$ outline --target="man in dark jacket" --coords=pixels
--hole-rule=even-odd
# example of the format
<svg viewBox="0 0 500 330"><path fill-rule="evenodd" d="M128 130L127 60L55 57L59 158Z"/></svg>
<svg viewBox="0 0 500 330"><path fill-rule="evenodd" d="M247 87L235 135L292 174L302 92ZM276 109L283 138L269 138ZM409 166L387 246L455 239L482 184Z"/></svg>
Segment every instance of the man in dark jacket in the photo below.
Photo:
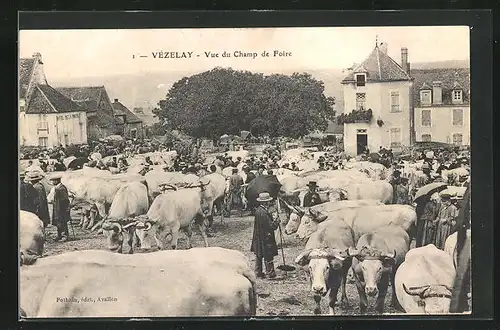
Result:
<svg viewBox="0 0 500 330"><path fill-rule="evenodd" d="M319 195L316 190L317 188L317 183L314 181L310 181L307 186L309 187L309 190L304 197L304 207L311 207L313 206L321 203L321 200Z"/></svg>
<svg viewBox="0 0 500 330"><path fill-rule="evenodd" d="M30 212L36 214L37 210L36 204L37 196L38 195L35 189L31 183L25 181L25 174L23 171L20 175L20 210Z"/></svg>
<svg viewBox="0 0 500 330"><path fill-rule="evenodd" d="M262 278L266 276L269 278L275 278L276 274L273 261L274 257L278 255L278 249L276 244L274 231L277 229L279 224L277 220L274 220L269 210L271 203L273 200L269 193L265 192L259 194L259 196L256 200L259 205L255 208L255 219L251 250L256 255L255 268L256 276ZM263 273L263 269L262 260L264 260L266 274Z"/></svg>
<svg viewBox="0 0 500 330"><path fill-rule="evenodd" d="M250 171L250 167L249 169L248 165L244 165L243 167L243 171L246 173L247 177L245 184L246 184L250 183L253 179L257 178L256 177L254 173Z"/></svg>
<svg viewBox="0 0 500 330"><path fill-rule="evenodd" d="M37 193L37 197L35 201L36 213L35 213L44 224L44 228L50 223L50 219L47 200L47 194L45 189L41 182L42 178L43 178L40 173L28 173L26 180L32 184Z"/></svg>
<svg viewBox="0 0 500 330"><path fill-rule="evenodd" d="M56 240L66 241L69 235L68 230L68 226L67 222L71 221L70 212L70 203L68 191L66 187L61 183L61 175L54 175L48 180L54 185L53 190L53 195L51 192L51 198L49 198L49 202L52 202L53 208L52 223L57 227L57 236Z"/></svg>

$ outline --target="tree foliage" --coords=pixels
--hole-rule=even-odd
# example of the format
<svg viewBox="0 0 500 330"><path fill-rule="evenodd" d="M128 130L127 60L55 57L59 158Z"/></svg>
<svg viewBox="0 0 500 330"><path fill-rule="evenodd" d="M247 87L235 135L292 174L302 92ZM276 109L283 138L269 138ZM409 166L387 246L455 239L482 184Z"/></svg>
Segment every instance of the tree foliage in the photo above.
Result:
<svg viewBox="0 0 500 330"><path fill-rule="evenodd" d="M352 112L348 113L344 113L337 117L337 124L342 125L342 124L357 123L370 123L372 119L373 115L372 111L373 110L370 109L366 110L353 110Z"/></svg>
<svg viewBox="0 0 500 330"><path fill-rule="evenodd" d="M315 79L308 73L295 73L290 76L279 74L265 76L261 73L256 73L220 68L216 68L190 77L185 77L175 83L169 91L165 99L160 101L154 112L170 129L178 129L194 137L218 138L225 133L239 135L241 130L250 131L254 135L301 137L316 129L323 130L327 127L327 119L332 119L335 114L333 110L335 99L331 97L325 97L323 82Z"/></svg>

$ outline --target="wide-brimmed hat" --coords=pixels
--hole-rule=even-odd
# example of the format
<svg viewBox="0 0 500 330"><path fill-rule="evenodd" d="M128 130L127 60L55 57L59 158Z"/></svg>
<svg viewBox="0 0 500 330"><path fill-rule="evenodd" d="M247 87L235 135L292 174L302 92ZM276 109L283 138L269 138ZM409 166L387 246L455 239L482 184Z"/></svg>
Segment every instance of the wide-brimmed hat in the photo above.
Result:
<svg viewBox="0 0 500 330"><path fill-rule="evenodd" d="M30 172L26 174L25 179L25 180L30 181L40 180L44 178L43 177L40 173L34 172Z"/></svg>
<svg viewBox="0 0 500 330"><path fill-rule="evenodd" d="M441 199L444 200L450 200L451 198L451 194L445 192L445 193L440 194Z"/></svg>
<svg viewBox="0 0 500 330"><path fill-rule="evenodd" d="M50 175L48 178L49 181L53 181L55 180L60 181L62 177L62 174L58 173L57 173Z"/></svg>
<svg viewBox="0 0 500 330"><path fill-rule="evenodd" d="M262 194L261 192L256 200L259 202L265 202L272 201L273 199L268 192L263 192Z"/></svg>
<svg viewBox="0 0 500 330"><path fill-rule="evenodd" d="M315 181L309 181L309 184L308 182L307 186L312 187L317 187L317 182Z"/></svg>

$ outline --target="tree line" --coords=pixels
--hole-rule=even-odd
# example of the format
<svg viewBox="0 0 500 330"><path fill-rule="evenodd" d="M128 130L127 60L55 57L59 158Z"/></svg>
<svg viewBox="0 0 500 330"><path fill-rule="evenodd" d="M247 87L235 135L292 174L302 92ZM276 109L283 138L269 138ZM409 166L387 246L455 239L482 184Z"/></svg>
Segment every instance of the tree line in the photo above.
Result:
<svg viewBox="0 0 500 330"><path fill-rule="evenodd" d="M157 125L155 131L177 129L191 136L216 139L225 134L239 135L242 130L250 131L254 136L266 135L272 137L283 136L299 138L315 130L324 130L327 126L327 120L334 118L335 98L324 96L324 84L307 73L295 73L291 75L277 74L267 75L245 71L237 71L230 68L215 68L205 72L181 79L174 84L164 99L159 101L158 107L152 111L160 119L161 125Z"/></svg>

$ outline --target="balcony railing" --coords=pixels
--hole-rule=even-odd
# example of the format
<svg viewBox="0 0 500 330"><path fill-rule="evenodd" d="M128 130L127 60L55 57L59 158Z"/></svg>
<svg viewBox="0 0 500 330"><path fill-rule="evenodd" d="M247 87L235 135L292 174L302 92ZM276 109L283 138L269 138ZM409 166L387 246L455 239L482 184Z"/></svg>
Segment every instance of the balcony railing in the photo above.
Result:
<svg viewBox="0 0 500 330"><path fill-rule="evenodd" d="M373 117L372 110L370 109L366 109L368 110L353 110L349 113L344 113L338 116L337 119L337 124L342 125L342 124L357 123L370 123Z"/></svg>

